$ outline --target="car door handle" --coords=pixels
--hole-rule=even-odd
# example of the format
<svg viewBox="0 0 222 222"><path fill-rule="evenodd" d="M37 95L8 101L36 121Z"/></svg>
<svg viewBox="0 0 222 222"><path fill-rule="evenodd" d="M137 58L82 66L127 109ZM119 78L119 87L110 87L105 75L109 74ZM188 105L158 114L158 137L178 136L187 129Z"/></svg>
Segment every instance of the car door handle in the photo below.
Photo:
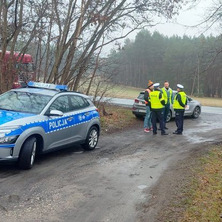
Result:
<svg viewBox="0 0 222 222"><path fill-rule="evenodd" d="M69 121L73 120L73 117L70 117L66 119Z"/></svg>

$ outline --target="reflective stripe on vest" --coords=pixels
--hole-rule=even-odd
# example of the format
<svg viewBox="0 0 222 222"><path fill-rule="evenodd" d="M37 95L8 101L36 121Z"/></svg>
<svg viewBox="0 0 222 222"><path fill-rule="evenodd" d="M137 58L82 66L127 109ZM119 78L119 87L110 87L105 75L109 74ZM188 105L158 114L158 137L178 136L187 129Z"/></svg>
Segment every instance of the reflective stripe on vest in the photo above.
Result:
<svg viewBox="0 0 222 222"><path fill-rule="evenodd" d="M167 92L164 86L161 90L162 90L164 99L165 99L165 104L167 104L168 100ZM171 88L169 88L170 95L169 99L169 103L171 103L172 99L172 96L173 92Z"/></svg>
<svg viewBox="0 0 222 222"><path fill-rule="evenodd" d="M177 99L178 94L182 95L181 96L181 100L184 105L186 104L187 97L186 96L185 92L178 92L175 97L174 99L173 108L176 109L185 109L185 107L182 107L179 103Z"/></svg>
<svg viewBox="0 0 222 222"><path fill-rule="evenodd" d="M151 90L149 89L144 90L148 92L148 96L150 94ZM148 103L146 100L145 102L146 106ZM149 97L148 98L149 100Z"/></svg>
<svg viewBox="0 0 222 222"><path fill-rule="evenodd" d="M164 107L161 102L162 101L164 100L163 95L161 99L159 99L160 93L162 92L158 91L153 91L150 93L150 97L151 107L153 109L159 109L164 108Z"/></svg>

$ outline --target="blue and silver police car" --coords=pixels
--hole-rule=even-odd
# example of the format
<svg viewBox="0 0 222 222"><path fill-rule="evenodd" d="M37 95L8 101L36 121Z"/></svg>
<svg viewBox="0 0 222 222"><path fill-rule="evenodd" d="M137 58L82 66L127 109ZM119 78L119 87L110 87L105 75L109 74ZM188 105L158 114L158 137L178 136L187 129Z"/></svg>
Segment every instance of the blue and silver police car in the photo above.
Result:
<svg viewBox="0 0 222 222"><path fill-rule="evenodd" d="M9 161L17 161L19 167L23 169L31 169L35 160L36 154L48 152L65 146L69 144L80 143L85 150L93 150L96 146L98 142L100 130L100 125L99 114L97 109L86 95L74 92L68 91L66 86L35 82L29 82L26 88L13 89L1 95L0 96L0 162Z"/></svg>

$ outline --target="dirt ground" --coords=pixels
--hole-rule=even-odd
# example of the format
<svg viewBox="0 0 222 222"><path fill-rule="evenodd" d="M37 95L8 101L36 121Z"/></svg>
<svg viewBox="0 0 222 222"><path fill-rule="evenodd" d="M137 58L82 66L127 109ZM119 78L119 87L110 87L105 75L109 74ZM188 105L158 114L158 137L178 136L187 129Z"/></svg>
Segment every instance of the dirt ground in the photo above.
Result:
<svg viewBox="0 0 222 222"><path fill-rule="evenodd" d="M154 135L150 133L144 134L142 121L137 121L133 127L107 135L101 136L99 144L96 150L92 152L85 152L78 146L70 148L40 157L32 170L28 171L20 171L14 166L0 166L0 219L5 222L25 222L56 221L79 222L145 222L168 221L176 221L183 210L183 206L177 207L177 198L185 198L181 192L186 186L187 181L192 175L191 167L197 164L197 157L206 152L211 144L222 141L222 116L203 113L199 119L186 118L184 135L176 136L171 133L176 129L173 121L168 124L169 130L169 136ZM171 204L176 205L172 213Z"/></svg>

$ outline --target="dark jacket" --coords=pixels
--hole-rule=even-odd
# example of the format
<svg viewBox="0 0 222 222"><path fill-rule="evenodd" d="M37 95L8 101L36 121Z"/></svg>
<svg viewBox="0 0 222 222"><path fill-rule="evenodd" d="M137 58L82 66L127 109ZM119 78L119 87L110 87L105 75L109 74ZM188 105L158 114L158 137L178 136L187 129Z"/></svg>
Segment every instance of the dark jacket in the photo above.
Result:
<svg viewBox="0 0 222 222"><path fill-rule="evenodd" d="M146 102L146 106L150 106L149 95L149 93L146 89L144 95L144 99Z"/></svg>

